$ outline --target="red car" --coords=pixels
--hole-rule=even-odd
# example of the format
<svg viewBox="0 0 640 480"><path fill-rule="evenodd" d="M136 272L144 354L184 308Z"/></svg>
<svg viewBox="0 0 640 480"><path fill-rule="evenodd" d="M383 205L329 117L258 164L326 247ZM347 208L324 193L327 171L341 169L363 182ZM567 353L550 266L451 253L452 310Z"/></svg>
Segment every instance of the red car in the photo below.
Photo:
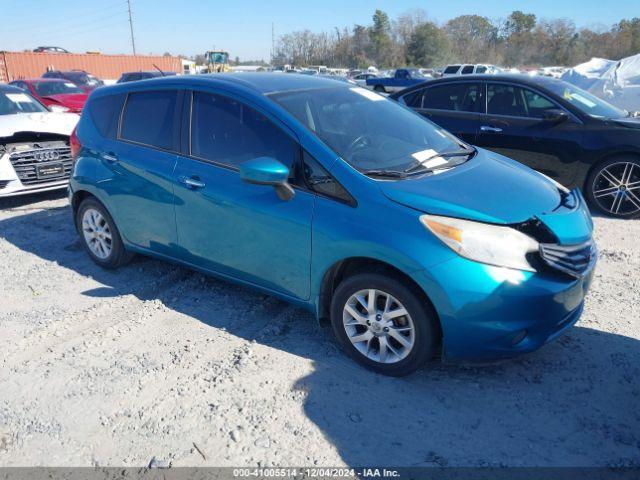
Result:
<svg viewBox="0 0 640 480"><path fill-rule="evenodd" d="M76 113L80 113L87 99L89 94L79 87L68 81L59 79L37 78L37 79L10 81L10 85L26 90L47 107L55 106L66 108L68 112Z"/></svg>

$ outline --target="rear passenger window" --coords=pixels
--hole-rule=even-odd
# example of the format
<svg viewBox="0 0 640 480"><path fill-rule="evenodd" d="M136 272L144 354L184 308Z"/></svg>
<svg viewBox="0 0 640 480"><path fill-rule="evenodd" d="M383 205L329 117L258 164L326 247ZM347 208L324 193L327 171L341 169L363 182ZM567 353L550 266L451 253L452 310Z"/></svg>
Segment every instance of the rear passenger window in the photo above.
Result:
<svg viewBox="0 0 640 480"><path fill-rule="evenodd" d="M235 167L244 161L264 156L274 158L292 170L299 150L297 143L266 117L257 111L233 99L215 94L196 92L193 96L191 134L191 154L197 157Z"/></svg>
<svg viewBox="0 0 640 480"><path fill-rule="evenodd" d="M125 94L118 94L99 97L90 101L88 107L90 116L100 134L104 137L115 139L117 135L117 129L122 106L124 102Z"/></svg>
<svg viewBox="0 0 640 480"><path fill-rule="evenodd" d="M443 73L446 74L455 74L460 69L460 65L452 65L447 67L446 67Z"/></svg>
<svg viewBox="0 0 640 480"><path fill-rule="evenodd" d="M124 110L120 137L126 140L166 150L174 150L179 134L179 113L177 107L177 91L173 90L161 91L137 92L129 94Z"/></svg>
<svg viewBox="0 0 640 480"><path fill-rule="evenodd" d="M425 89L420 89L413 92L411 92L403 96L402 99L406 105L412 108L422 108L422 101Z"/></svg>
<svg viewBox="0 0 640 480"><path fill-rule="evenodd" d="M480 109L480 88L479 84L473 83L450 83L445 85L436 86L425 89L425 93L423 101L423 108L429 109L470 112L478 112Z"/></svg>
<svg viewBox="0 0 640 480"><path fill-rule="evenodd" d="M467 65L465 66L464 66L461 72L461 74L472 74L473 72L473 65Z"/></svg>

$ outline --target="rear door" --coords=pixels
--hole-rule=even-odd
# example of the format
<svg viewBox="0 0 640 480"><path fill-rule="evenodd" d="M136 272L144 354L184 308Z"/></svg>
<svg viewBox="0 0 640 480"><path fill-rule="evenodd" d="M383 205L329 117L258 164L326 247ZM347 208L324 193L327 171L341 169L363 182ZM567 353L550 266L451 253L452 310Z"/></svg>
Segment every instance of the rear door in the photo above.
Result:
<svg viewBox="0 0 640 480"><path fill-rule="evenodd" d="M176 243L176 232L174 210L173 178L179 144L182 91L174 89L157 90L132 92L126 97L116 140L106 140L99 153L102 169L98 186L106 193L115 220L122 235L130 242L137 246L161 253L171 255Z"/></svg>
<svg viewBox="0 0 640 480"><path fill-rule="evenodd" d="M190 125L185 127L187 134L183 141L183 153L179 158L174 176L176 197L175 208L180 248L184 260L194 265L242 280L294 298L307 299L310 294L311 224L315 196L307 191L296 189L294 197L287 201L280 200L272 186L250 184L242 181L239 174L239 165L244 161L264 156L274 158L289 168L292 182L300 161L300 148L293 134L274 118L259 109L232 96L203 91L193 92L190 98Z"/></svg>
<svg viewBox="0 0 640 480"><path fill-rule="evenodd" d="M432 86L428 86L417 92L407 95L406 104L422 115L470 144L475 144L479 123L479 113L482 107L482 94L480 82L462 81L456 81L437 84Z"/></svg>
<svg viewBox="0 0 640 480"><path fill-rule="evenodd" d="M497 152L520 162L547 175L565 185L572 185L576 172L576 166L582 155L581 147L583 126L580 121L568 112L566 121L558 122L544 120L545 111L563 109L542 93L526 87L508 83L488 82L486 97L486 114L482 114L478 134L477 145Z"/></svg>

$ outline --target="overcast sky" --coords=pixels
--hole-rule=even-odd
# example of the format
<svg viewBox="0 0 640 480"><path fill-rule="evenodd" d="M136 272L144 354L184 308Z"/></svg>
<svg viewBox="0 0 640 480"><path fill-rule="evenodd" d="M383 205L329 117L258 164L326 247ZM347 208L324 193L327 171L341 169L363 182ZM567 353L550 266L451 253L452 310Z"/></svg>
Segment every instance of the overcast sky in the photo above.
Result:
<svg viewBox="0 0 640 480"><path fill-rule="evenodd" d="M415 7L425 10L431 20L441 23L461 14L480 14L493 19L505 17L513 10L518 9L536 14L540 18L570 18L579 26L601 26L607 28L621 19L640 15L640 0L617 0L610 2L599 0L538 0L534 1L476 0L419 1L403 0L368 1L364 0L236 0L232 1L206 0L131 0L137 51L141 54L161 54L167 51L173 54L193 55L214 48L228 50L232 58L238 56L242 59L270 59L272 21L275 26L276 35L306 28L316 31L369 23L376 7L386 11L392 18ZM42 45L60 46L74 52L97 51L104 53L131 53L126 0L91 1L87 0L0 0L3 23L0 33L0 50L23 50Z"/></svg>

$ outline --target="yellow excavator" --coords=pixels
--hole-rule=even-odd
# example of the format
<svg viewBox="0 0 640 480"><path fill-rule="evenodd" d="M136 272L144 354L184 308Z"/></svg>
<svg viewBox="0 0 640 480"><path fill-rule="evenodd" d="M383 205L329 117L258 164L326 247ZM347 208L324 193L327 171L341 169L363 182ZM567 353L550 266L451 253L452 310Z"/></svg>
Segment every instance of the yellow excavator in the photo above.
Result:
<svg viewBox="0 0 640 480"><path fill-rule="evenodd" d="M205 57L207 64L207 69L208 73L221 73L230 71L229 64L229 53L224 51L208 51L205 53Z"/></svg>

